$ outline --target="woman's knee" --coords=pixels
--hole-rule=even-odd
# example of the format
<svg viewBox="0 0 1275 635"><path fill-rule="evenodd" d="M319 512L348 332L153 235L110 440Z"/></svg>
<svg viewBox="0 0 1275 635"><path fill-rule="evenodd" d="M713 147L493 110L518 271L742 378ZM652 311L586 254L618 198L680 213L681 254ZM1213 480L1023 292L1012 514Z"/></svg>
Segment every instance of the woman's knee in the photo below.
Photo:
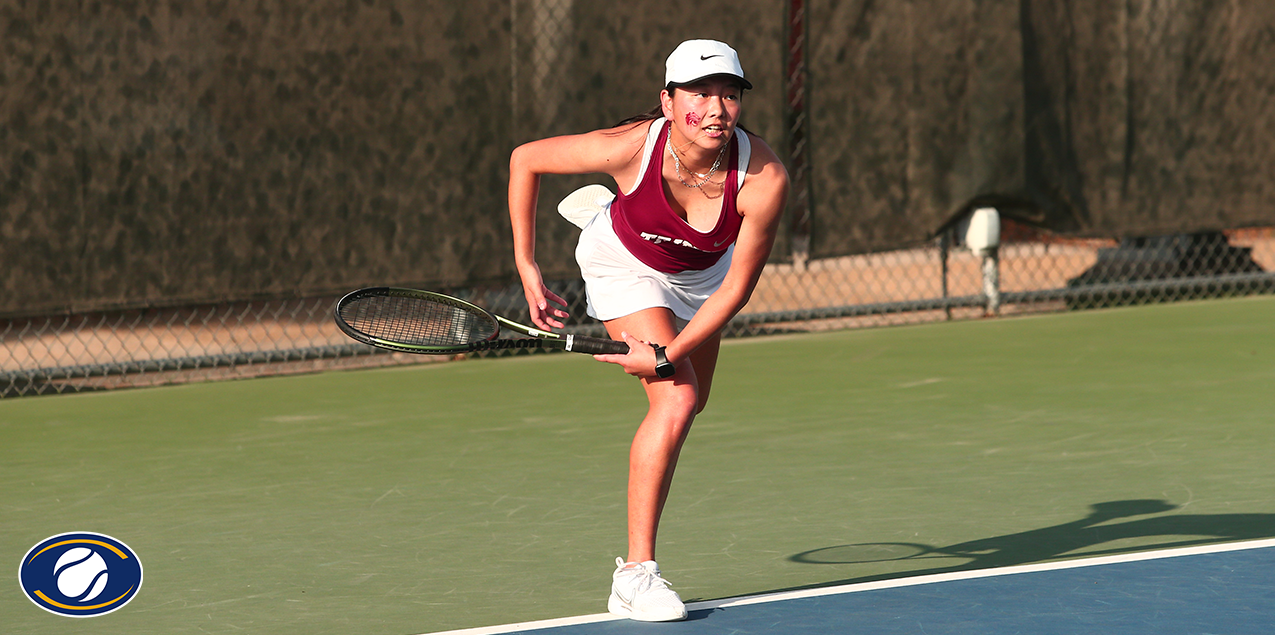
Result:
<svg viewBox="0 0 1275 635"><path fill-rule="evenodd" d="M693 418L700 411L700 402L698 390L689 390L684 393L678 395L675 405L677 412L687 419Z"/></svg>
<svg viewBox="0 0 1275 635"><path fill-rule="evenodd" d="M678 379L673 379L674 384L651 395L651 408L669 418L675 420L683 420L690 421L702 408L698 385L693 382L684 382Z"/></svg>

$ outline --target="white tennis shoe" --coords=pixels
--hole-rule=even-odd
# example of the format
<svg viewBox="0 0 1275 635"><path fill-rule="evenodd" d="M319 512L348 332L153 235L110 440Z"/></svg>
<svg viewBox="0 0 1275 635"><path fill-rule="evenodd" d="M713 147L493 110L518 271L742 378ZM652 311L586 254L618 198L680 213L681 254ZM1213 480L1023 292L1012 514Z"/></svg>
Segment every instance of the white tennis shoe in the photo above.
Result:
<svg viewBox="0 0 1275 635"><path fill-rule="evenodd" d="M653 622L676 621L687 619L686 607L677 593L669 589L669 583L661 577L658 565L653 561L626 564L622 558L616 558L617 568L613 575L612 591L608 603L609 613L639 621Z"/></svg>

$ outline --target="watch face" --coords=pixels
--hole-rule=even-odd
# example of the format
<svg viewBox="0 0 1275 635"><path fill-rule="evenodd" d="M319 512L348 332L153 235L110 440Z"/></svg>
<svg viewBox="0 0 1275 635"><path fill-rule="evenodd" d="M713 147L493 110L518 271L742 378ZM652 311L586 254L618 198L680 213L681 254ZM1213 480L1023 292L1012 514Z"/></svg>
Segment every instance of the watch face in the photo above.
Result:
<svg viewBox="0 0 1275 635"><path fill-rule="evenodd" d="M675 366L667 359L664 347L658 345L655 349L656 367L655 366L656 375L660 378L668 378L674 375L676 371Z"/></svg>

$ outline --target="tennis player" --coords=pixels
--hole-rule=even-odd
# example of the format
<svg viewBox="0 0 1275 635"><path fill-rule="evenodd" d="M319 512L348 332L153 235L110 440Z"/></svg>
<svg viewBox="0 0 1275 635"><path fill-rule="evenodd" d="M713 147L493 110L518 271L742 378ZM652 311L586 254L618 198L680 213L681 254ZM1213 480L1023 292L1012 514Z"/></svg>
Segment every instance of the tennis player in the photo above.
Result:
<svg viewBox="0 0 1275 635"><path fill-rule="evenodd" d="M515 257L533 322L543 329L564 327L565 301L545 286L535 255L536 202L541 174L605 174L613 178L620 194L585 225L575 254L586 284L589 315L604 322L611 337L629 343L629 354L595 356L641 379L650 407L631 444L628 490L628 558L617 558L608 608L612 613L644 621L672 621L686 618L686 606L663 578L655 561L657 529L680 452L694 418L707 404L724 326L748 301L770 252L788 193L787 171L764 141L739 127L745 89L751 89L734 48L713 40L690 40L679 45L668 58L659 106L609 129L544 139L520 146L511 155L509 197Z"/></svg>

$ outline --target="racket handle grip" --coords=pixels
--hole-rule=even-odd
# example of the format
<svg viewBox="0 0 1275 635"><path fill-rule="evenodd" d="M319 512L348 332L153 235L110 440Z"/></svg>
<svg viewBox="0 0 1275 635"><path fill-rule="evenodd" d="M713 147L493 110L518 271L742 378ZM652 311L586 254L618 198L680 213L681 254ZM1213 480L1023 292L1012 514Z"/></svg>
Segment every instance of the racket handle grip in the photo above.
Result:
<svg viewBox="0 0 1275 635"><path fill-rule="evenodd" d="M571 336L569 343L568 351L590 354L627 354L630 349L626 342L614 340L596 338L584 336Z"/></svg>

